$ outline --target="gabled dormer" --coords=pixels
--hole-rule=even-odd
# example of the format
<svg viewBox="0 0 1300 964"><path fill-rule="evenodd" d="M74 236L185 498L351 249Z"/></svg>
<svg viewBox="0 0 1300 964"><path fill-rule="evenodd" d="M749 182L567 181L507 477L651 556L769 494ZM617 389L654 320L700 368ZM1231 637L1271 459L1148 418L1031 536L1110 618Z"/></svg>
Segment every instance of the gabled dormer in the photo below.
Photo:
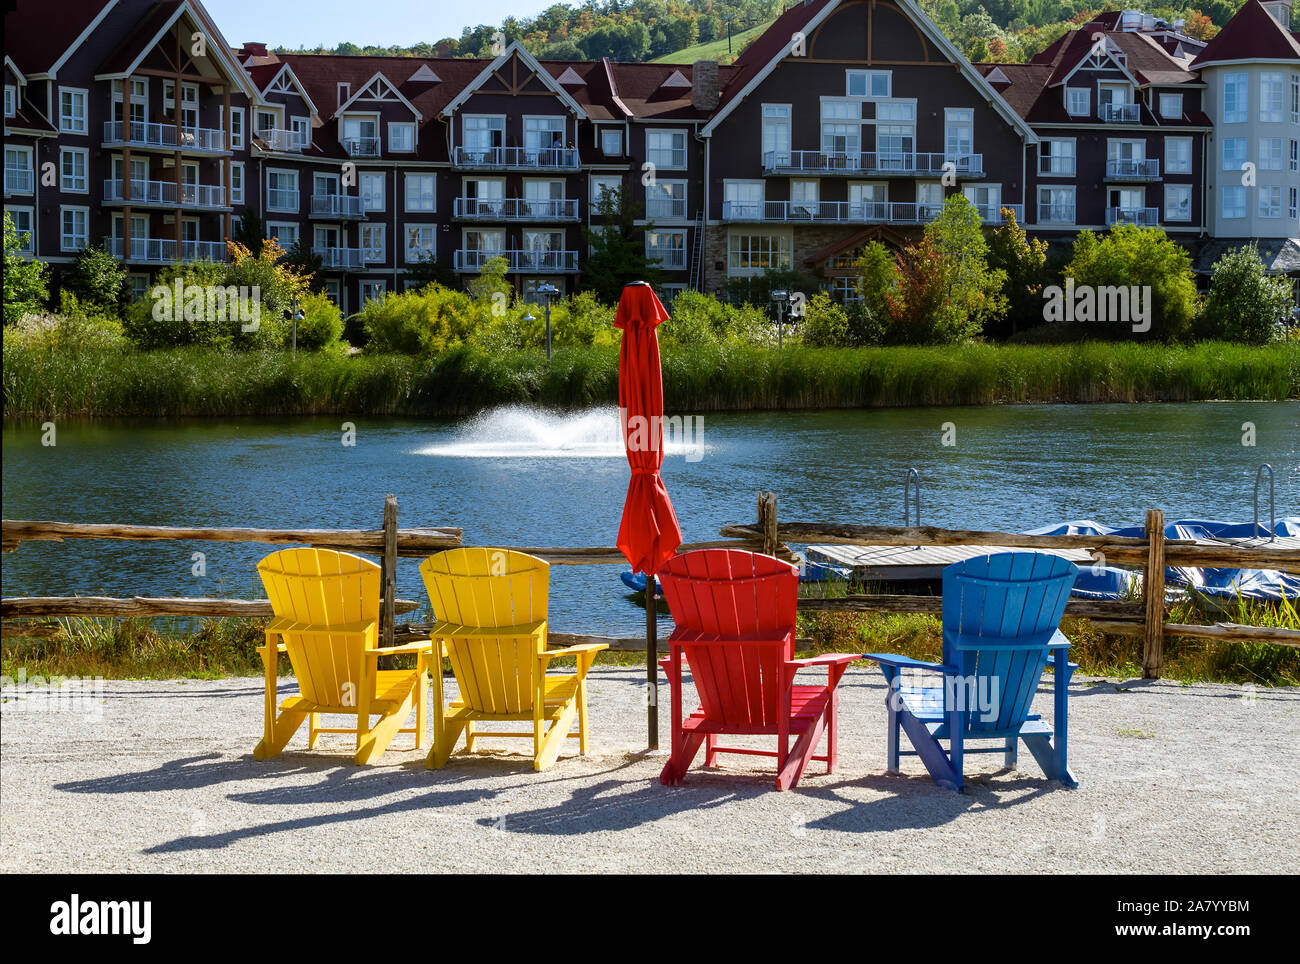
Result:
<svg viewBox="0 0 1300 964"><path fill-rule="evenodd" d="M340 143L350 156L363 158L378 157L385 152L385 139L388 153L404 154L416 151L419 124L424 120L422 114L382 72L376 72L341 102L335 113Z"/></svg>

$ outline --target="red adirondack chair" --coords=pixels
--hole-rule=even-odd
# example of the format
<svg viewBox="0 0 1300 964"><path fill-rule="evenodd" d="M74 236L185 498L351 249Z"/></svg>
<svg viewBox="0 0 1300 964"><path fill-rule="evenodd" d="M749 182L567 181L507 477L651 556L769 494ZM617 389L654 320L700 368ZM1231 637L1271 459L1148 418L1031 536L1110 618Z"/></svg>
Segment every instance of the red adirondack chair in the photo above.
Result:
<svg viewBox="0 0 1300 964"><path fill-rule="evenodd" d="M671 755L659 778L666 785L680 785L702 742L706 749L705 765L713 766L719 752L777 757L777 790L795 786L810 760L824 761L832 773L836 763L836 688L846 667L861 654L833 654L804 659L793 659L798 576L795 566L772 557L739 550L709 549L681 554L665 564L658 574L676 626L668 641L669 655L661 661L670 683L672 718ZM718 735L776 735L776 751L718 745ZM683 720L681 675L685 656L702 705ZM826 684L794 685L797 670L821 666L828 668ZM826 754L813 754L825 730ZM797 738L792 749L788 743L792 734Z"/></svg>

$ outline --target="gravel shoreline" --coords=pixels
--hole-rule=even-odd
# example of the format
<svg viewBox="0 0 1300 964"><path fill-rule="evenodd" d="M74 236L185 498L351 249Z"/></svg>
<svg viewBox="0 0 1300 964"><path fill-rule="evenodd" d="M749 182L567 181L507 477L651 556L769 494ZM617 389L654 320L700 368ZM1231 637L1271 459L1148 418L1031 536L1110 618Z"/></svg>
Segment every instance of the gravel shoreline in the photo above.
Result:
<svg viewBox="0 0 1300 964"><path fill-rule="evenodd" d="M723 755L718 769L692 768L682 788L665 788L656 781L665 756L645 753L644 670L598 666L590 678L591 749L580 759L572 740L552 770L533 772L528 741L483 741L491 756L457 754L443 771L429 772L404 734L375 767L354 766L347 736L322 735L316 751L307 752L304 729L275 761L251 759L262 725L261 680L105 682L90 712L52 711L8 701L0 712L0 870L8 872L616 872L776 872L1295 873L1300 866L1300 807L1295 774L1300 771L1300 690L1159 681L1105 681L1076 676L1071 687L1071 764L1082 785L1075 792L1046 781L1026 750L1018 772L1003 771L999 754L969 757L964 796L934 787L915 758L904 758L902 777L884 774L884 684L875 668L852 668L841 689L840 766L834 775L815 762L793 792L775 792L770 759ZM1035 709L1050 718L1050 679L1040 688ZM667 744L667 707L660 723Z"/></svg>

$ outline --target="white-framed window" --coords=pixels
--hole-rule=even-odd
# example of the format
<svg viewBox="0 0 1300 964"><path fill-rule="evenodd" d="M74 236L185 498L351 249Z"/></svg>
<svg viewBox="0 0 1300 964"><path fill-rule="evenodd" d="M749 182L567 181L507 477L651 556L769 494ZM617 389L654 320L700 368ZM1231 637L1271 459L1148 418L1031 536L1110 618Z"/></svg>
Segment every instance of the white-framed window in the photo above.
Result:
<svg viewBox="0 0 1300 964"><path fill-rule="evenodd" d="M79 88L59 87L59 129L61 133L84 134L88 132L87 106L87 90Z"/></svg>
<svg viewBox="0 0 1300 964"><path fill-rule="evenodd" d="M918 208L918 220L930 220L941 211L944 201L945 190L941 181L929 181L927 182L918 182L916 189L916 201Z"/></svg>
<svg viewBox="0 0 1300 964"><path fill-rule="evenodd" d="M1292 74L1290 81L1290 107L1289 109L1291 124L1300 124L1300 74Z"/></svg>
<svg viewBox="0 0 1300 964"><path fill-rule="evenodd" d="M762 123L761 138L761 149L764 159L770 153L787 157L791 149L791 104L763 104L761 110Z"/></svg>
<svg viewBox="0 0 1300 964"><path fill-rule="evenodd" d="M763 212L765 187L763 180L724 180L724 217L739 218L760 218Z"/></svg>
<svg viewBox="0 0 1300 964"><path fill-rule="evenodd" d="M671 129L667 130L649 129L646 133L646 158L658 170L682 170L687 168L687 134L685 130Z"/></svg>
<svg viewBox="0 0 1300 964"><path fill-rule="evenodd" d="M792 240L790 235L785 233L732 233L728 239L728 270L732 275L759 274L768 270L790 268L792 261Z"/></svg>
<svg viewBox="0 0 1300 964"><path fill-rule="evenodd" d="M1042 223L1051 223L1064 224L1075 223L1076 211L1076 191L1074 186L1045 186L1038 189L1038 220Z"/></svg>
<svg viewBox="0 0 1300 964"><path fill-rule="evenodd" d="M1282 137L1259 138L1259 147L1258 170L1282 170L1284 159L1284 141Z"/></svg>
<svg viewBox="0 0 1300 964"><path fill-rule="evenodd" d="M4 212L10 216L18 236L19 245L18 250L20 254L30 257L34 252L34 208L27 206L12 207L5 205Z"/></svg>
<svg viewBox="0 0 1300 964"><path fill-rule="evenodd" d="M1292 172L1297 172L1300 168L1300 141L1293 139L1289 143L1289 150L1288 169Z"/></svg>
<svg viewBox="0 0 1300 964"><path fill-rule="evenodd" d="M122 108L125 86L124 81L120 79L113 81L111 87L111 119L115 121L129 121L135 124L144 124L147 119L148 97L148 83L143 79L130 78L130 104L129 117L124 117Z"/></svg>
<svg viewBox="0 0 1300 964"><path fill-rule="evenodd" d="M950 160L964 157L974 152L974 110L970 108L947 108L944 113L945 119L945 157Z"/></svg>
<svg viewBox="0 0 1300 964"><path fill-rule="evenodd" d="M267 238L274 238L278 240L281 247L286 251L293 247L299 240L299 225L294 222L283 222L267 221L266 226Z"/></svg>
<svg viewBox="0 0 1300 964"><path fill-rule="evenodd" d="M916 102L887 101L877 104L876 144L877 162L882 168L893 163L907 169L912 165L915 139Z"/></svg>
<svg viewBox="0 0 1300 964"><path fill-rule="evenodd" d="M151 280L148 274L132 273L127 276L127 288L131 302L137 302L145 299L148 295Z"/></svg>
<svg viewBox="0 0 1300 964"><path fill-rule="evenodd" d="M429 224L406 224L405 229L405 259L407 263L413 263L428 259L432 259L435 255L436 226Z"/></svg>
<svg viewBox="0 0 1300 964"><path fill-rule="evenodd" d="M84 148L65 148L60 148L60 186L63 191L74 193L88 193L89 186L88 167L88 150Z"/></svg>
<svg viewBox="0 0 1300 964"><path fill-rule="evenodd" d="M360 228L360 241L363 263L382 263L386 260L385 225L376 223L361 223Z"/></svg>
<svg viewBox="0 0 1300 964"><path fill-rule="evenodd" d="M385 183L386 175L382 172L361 172L358 181L363 211L385 211Z"/></svg>
<svg viewBox="0 0 1300 964"><path fill-rule="evenodd" d="M381 300L385 297L387 289L387 282L383 279L368 279L361 281L359 286L360 290L361 300L363 304L373 300Z"/></svg>
<svg viewBox="0 0 1300 964"><path fill-rule="evenodd" d="M615 193L621 191L623 187L623 177L616 175L611 176L603 175L593 175L590 182L591 190L591 204L594 209L601 203L601 196L606 192Z"/></svg>
<svg viewBox="0 0 1300 964"><path fill-rule="evenodd" d="M1223 123L1229 123L1246 122L1248 115L1248 73L1230 73L1223 76Z"/></svg>
<svg viewBox="0 0 1300 964"><path fill-rule="evenodd" d="M1290 187L1288 198L1288 217L1293 220L1297 218L1300 208L1300 190L1296 187Z"/></svg>
<svg viewBox="0 0 1300 964"><path fill-rule="evenodd" d="M566 122L564 116L524 116L524 149L528 152L557 151L565 146ZM557 158L547 154L553 164Z"/></svg>
<svg viewBox="0 0 1300 964"><path fill-rule="evenodd" d="M16 116L17 104L17 89L15 85L6 84L4 87L4 118L11 118Z"/></svg>
<svg viewBox="0 0 1300 964"><path fill-rule="evenodd" d="M846 73L846 95L853 97L887 98L892 96L892 80L891 71L883 70L864 70L848 69Z"/></svg>
<svg viewBox="0 0 1300 964"><path fill-rule="evenodd" d="M1221 215L1225 219L1245 218L1247 212L1246 189L1243 185L1221 187Z"/></svg>
<svg viewBox="0 0 1300 964"><path fill-rule="evenodd" d="M1259 73L1259 121L1263 123L1282 123L1284 115L1284 103L1285 85L1283 72L1277 71L1268 71Z"/></svg>
<svg viewBox="0 0 1300 964"><path fill-rule="evenodd" d="M1272 219L1280 218L1282 213L1282 188L1278 185L1266 185L1258 187L1259 207L1259 218Z"/></svg>
<svg viewBox="0 0 1300 964"><path fill-rule="evenodd" d="M231 162L230 171L230 196L232 204L242 204L244 200L244 162Z"/></svg>
<svg viewBox="0 0 1300 964"><path fill-rule="evenodd" d="M337 107L342 107L350 98L350 83L338 82L336 85Z"/></svg>
<svg viewBox="0 0 1300 964"><path fill-rule="evenodd" d="M82 206L60 206L60 250L64 252L75 252L87 247L89 240L89 208Z"/></svg>
<svg viewBox="0 0 1300 964"><path fill-rule="evenodd" d="M230 119L230 140L232 149L242 149L245 145L244 133L245 129L245 113L243 108L232 108Z"/></svg>
<svg viewBox="0 0 1300 964"><path fill-rule="evenodd" d="M334 278L329 278L324 281L323 290L327 297L337 306L342 307L340 279Z"/></svg>
<svg viewBox="0 0 1300 964"><path fill-rule="evenodd" d="M1160 93L1158 99L1159 113L1162 118L1171 119L1181 118L1183 114L1183 95L1179 93Z"/></svg>
<svg viewBox="0 0 1300 964"><path fill-rule="evenodd" d="M434 174L420 174L406 173L405 178L405 210L409 212L415 211L432 212L436 210L436 182Z"/></svg>
<svg viewBox="0 0 1300 964"><path fill-rule="evenodd" d="M1067 89L1067 113L1073 116L1087 116L1090 112L1090 96L1091 92L1089 88L1071 87Z"/></svg>
<svg viewBox="0 0 1300 964"><path fill-rule="evenodd" d="M646 216L650 219L680 219L687 217L687 182L683 180L656 180L646 186Z"/></svg>
<svg viewBox="0 0 1300 964"><path fill-rule="evenodd" d="M996 221L1001 219L1001 184L973 184L963 186L963 194L972 205L976 207L981 219L988 221Z"/></svg>
<svg viewBox="0 0 1300 964"><path fill-rule="evenodd" d="M1181 173L1191 173L1192 167L1192 137L1170 137L1165 139L1165 170L1166 174Z"/></svg>
<svg viewBox="0 0 1300 964"><path fill-rule="evenodd" d="M411 122L389 122L388 126L389 144L389 150L395 152L413 152L415 148L415 124Z"/></svg>
<svg viewBox="0 0 1300 964"><path fill-rule="evenodd" d="M615 128L604 127L600 131L600 147L603 155L611 157L623 156L623 131Z"/></svg>
<svg viewBox="0 0 1300 964"><path fill-rule="evenodd" d="M812 217L818 212L820 199L820 188L819 181L814 179L795 179L790 181L790 210L792 215L803 217Z"/></svg>
<svg viewBox="0 0 1300 964"><path fill-rule="evenodd" d="M686 229L680 229L647 231L645 237L645 255L648 260L658 262L662 268L672 270L686 268Z"/></svg>
<svg viewBox="0 0 1300 964"><path fill-rule="evenodd" d="M1247 160L1247 139L1243 137L1236 138L1223 138L1222 143L1222 170L1227 171L1240 171Z"/></svg>
<svg viewBox="0 0 1300 964"><path fill-rule="evenodd" d="M1192 186L1183 184L1166 184L1165 189L1165 220L1173 222L1190 222L1191 216Z"/></svg>
<svg viewBox="0 0 1300 964"><path fill-rule="evenodd" d="M16 146L4 145L4 194L33 194L34 190L33 148L25 146Z"/></svg>
<svg viewBox="0 0 1300 964"><path fill-rule="evenodd" d="M299 149L305 148L311 146L311 131L312 133L311 121L309 117L295 117L290 118L289 129L296 135L296 139Z"/></svg>
<svg viewBox="0 0 1300 964"><path fill-rule="evenodd" d="M254 131L260 135L263 132L270 132L281 128L279 116L276 111L259 109L254 112Z"/></svg>
<svg viewBox="0 0 1300 964"><path fill-rule="evenodd" d="M289 212L298 210L300 205L299 196L298 171L283 169L268 169L267 174L267 193L266 204L267 210Z"/></svg>

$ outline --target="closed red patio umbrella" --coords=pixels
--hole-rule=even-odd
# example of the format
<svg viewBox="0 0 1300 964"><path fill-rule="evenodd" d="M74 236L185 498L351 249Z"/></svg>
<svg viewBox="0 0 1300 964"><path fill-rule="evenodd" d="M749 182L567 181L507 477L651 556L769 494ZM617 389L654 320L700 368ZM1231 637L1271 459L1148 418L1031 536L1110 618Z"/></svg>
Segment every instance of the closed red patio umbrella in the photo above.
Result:
<svg viewBox="0 0 1300 964"><path fill-rule="evenodd" d="M654 599L655 572L674 555L682 540L678 521L660 474L663 458L663 395L661 366L656 327L670 317L648 283L636 281L624 287L614 324L623 330L619 371L620 423L631 475L616 545L636 571L646 574L647 673L648 695L648 749L658 749L656 613Z"/></svg>

